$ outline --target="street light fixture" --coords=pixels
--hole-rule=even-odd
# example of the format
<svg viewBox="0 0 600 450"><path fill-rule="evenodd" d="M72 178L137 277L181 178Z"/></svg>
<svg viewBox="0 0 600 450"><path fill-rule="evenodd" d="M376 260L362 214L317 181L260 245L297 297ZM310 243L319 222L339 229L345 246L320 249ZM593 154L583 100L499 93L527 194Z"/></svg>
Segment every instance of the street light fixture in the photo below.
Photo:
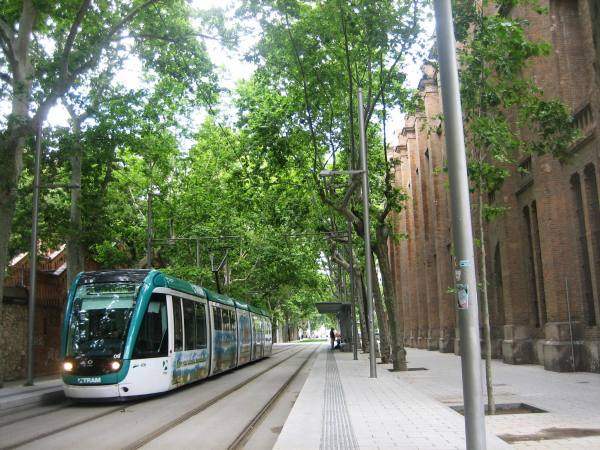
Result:
<svg viewBox="0 0 600 450"><path fill-rule="evenodd" d="M319 174L320 177L331 177L339 175L349 175L351 176L363 174L364 170L322 170Z"/></svg>

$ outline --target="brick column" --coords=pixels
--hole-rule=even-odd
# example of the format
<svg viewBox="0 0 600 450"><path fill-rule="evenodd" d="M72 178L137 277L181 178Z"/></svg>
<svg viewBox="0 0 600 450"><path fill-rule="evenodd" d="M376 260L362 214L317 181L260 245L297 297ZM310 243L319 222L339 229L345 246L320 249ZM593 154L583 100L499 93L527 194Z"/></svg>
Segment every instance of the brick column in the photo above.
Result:
<svg viewBox="0 0 600 450"><path fill-rule="evenodd" d="M390 250L391 260L397 304L400 317L399 320L402 320L404 334L399 338L403 339L404 345L410 345L410 335L409 294L409 282L408 243L405 237L407 233L406 214L406 210L403 204L403 208L399 213L395 212L392 213L393 230L397 239L388 243ZM390 156L392 164L394 168L394 176L393 181L396 188L406 192L406 187L403 182L402 174L403 168L407 163L406 146L405 140L401 140L400 144L395 148L395 152Z"/></svg>
<svg viewBox="0 0 600 450"><path fill-rule="evenodd" d="M417 271L416 246L414 235L415 232L413 195L411 177L412 166L409 151L409 133L405 127L400 137L400 149L402 187L408 198L404 204L403 221L406 238L401 248L401 256L403 263L402 273L403 278L407 280L404 291L406 305L405 309L408 313L408 322L405 329L405 333L408 334L408 346L417 347L418 333L418 326Z"/></svg>
<svg viewBox="0 0 600 450"><path fill-rule="evenodd" d="M412 244L416 264L415 269L416 290L415 296L418 321L417 338L417 348L426 348L429 328L428 321L427 298L427 278L424 253L425 232L424 228L423 199L421 187L421 173L419 152L420 144L419 135L416 131L416 120L414 117L407 119L403 132L407 137L407 146L410 163L410 182L412 190L412 208L413 224L412 233L409 234L409 240Z"/></svg>
<svg viewBox="0 0 600 450"><path fill-rule="evenodd" d="M434 259L434 270L436 277L436 296L438 307L439 342L438 344L439 352L454 352L455 322L456 313L454 296L448 292L454 285L452 269L451 242L451 227L448 192L447 188L448 178L444 170L445 164L445 148L441 121L436 118L441 112L441 101L435 72L432 66L424 66L423 70L425 75L421 82L424 91L425 109L426 117L430 119L428 124L429 136L429 174L430 178L433 226L432 232Z"/></svg>

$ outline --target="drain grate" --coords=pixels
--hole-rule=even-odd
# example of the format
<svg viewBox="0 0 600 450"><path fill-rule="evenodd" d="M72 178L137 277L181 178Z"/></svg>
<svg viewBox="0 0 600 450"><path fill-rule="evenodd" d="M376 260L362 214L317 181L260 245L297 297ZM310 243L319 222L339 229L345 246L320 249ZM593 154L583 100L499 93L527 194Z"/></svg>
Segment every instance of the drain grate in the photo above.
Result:
<svg viewBox="0 0 600 450"><path fill-rule="evenodd" d="M600 436L600 429L578 428L560 428L555 427L551 428L546 428L541 430L536 433L524 435L508 434L499 435L500 438L509 443L532 441L539 441L560 439L573 438L579 438Z"/></svg>
<svg viewBox="0 0 600 450"><path fill-rule="evenodd" d="M534 406L523 403L507 403L505 404L496 404L496 415L515 414L545 413L548 411L543 410ZM449 407L464 416L464 405L457 405L455 406L451 406ZM487 410L487 404L486 407L486 415L488 415Z"/></svg>
<svg viewBox="0 0 600 450"><path fill-rule="evenodd" d="M407 368L406 371L425 371L430 369L423 367L409 367L411 368ZM403 372L405 371L401 370L388 369L388 371L393 372Z"/></svg>

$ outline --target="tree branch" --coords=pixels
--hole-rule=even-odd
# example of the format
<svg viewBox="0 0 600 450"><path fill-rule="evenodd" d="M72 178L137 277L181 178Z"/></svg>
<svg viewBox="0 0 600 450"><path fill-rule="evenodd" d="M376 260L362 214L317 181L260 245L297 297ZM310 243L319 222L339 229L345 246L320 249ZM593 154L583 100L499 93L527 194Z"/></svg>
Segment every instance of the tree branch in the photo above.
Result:
<svg viewBox="0 0 600 450"><path fill-rule="evenodd" d="M9 24L5 22L1 17L0 19L0 38L3 43L2 47L7 58L12 61L15 57L13 48L15 39L14 32L11 28Z"/></svg>
<svg viewBox="0 0 600 450"><path fill-rule="evenodd" d="M0 72L0 79L4 81L8 84L12 84L12 78L8 73Z"/></svg>
<svg viewBox="0 0 600 450"><path fill-rule="evenodd" d="M80 26L91 4L91 0L83 0L83 1L71 26L66 40L61 59L61 78L66 78L68 74L68 68L70 55Z"/></svg>
<svg viewBox="0 0 600 450"><path fill-rule="evenodd" d="M7 37L14 39L14 31L6 21L0 17L0 32L1 32Z"/></svg>
<svg viewBox="0 0 600 450"><path fill-rule="evenodd" d="M203 33L188 33L181 35L177 36L173 36L149 33L129 33L125 38L151 39L174 43L175 44L180 43L182 39L196 38L200 38L204 39L233 44L233 41L226 41L222 40L219 36L214 36Z"/></svg>
<svg viewBox="0 0 600 450"><path fill-rule="evenodd" d="M140 12L161 0L147 0L147 1L133 8L118 22L111 27L105 37L101 40L95 49L91 51L91 55L89 59L83 63L71 73L67 73L64 77L62 76L55 82L48 96L40 105L33 119L34 124L45 118L48 111L55 104L58 99L64 95L76 78L83 73L97 65L103 50L109 45L115 35Z"/></svg>
<svg viewBox="0 0 600 450"><path fill-rule="evenodd" d="M372 103L370 107L366 112L365 123L368 123L374 111L375 106L379 100L383 92L384 87L388 84L395 68L402 57L405 53L407 49L409 44L408 40L402 40L401 48L397 56L394 60L383 82L379 87L377 94ZM418 23L418 14L417 1L415 0L413 2L413 14L411 28L410 26L411 33L415 31ZM394 43L392 46L396 45Z"/></svg>
<svg viewBox="0 0 600 450"><path fill-rule="evenodd" d="M157 3L161 0L147 0L147 1L131 9L131 11L122 18L119 22L112 26L105 37L100 42L95 52L88 61L81 64L73 73L73 78L83 73L95 65L102 52L113 39L114 35L117 33L140 12L153 4Z"/></svg>

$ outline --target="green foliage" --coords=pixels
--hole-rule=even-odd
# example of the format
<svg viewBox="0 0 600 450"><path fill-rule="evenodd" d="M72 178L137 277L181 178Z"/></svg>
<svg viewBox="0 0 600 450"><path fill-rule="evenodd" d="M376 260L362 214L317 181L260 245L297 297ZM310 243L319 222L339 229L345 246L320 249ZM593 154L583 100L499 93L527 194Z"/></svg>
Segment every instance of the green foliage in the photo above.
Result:
<svg viewBox="0 0 600 450"><path fill-rule="evenodd" d="M264 145L266 161L282 163L286 161L308 161L316 191L322 201L332 207L333 222L351 217L357 229L362 231L360 206L350 208L335 206L343 203L346 181L341 179L320 181L316 175L323 169L348 169L350 154L354 168L358 163L357 87L363 87L368 125L369 163L373 225L391 231L386 222L389 212L400 209L405 197L403 193L393 188L389 176L391 168L386 156L386 143L383 133L389 109L396 108L409 112L418 108L420 97L405 87L405 65L408 61L408 50L420 40L420 20L424 13L424 2L411 0L393 1L349 1L332 0L310 3L290 1L246 0L239 11L240 17L258 19L265 32L250 57L259 67L251 86L243 89L260 87L267 102L272 104L269 120L254 132L270 145ZM332 222L324 225L324 229L331 229ZM282 117L280 108L287 110ZM248 120L242 116L242 125Z"/></svg>
<svg viewBox="0 0 600 450"><path fill-rule="evenodd" d="M537 2L518 0L496 1L497 13L488 8L485 15L473 2L456 1L455 20L460 26L459 36L463 44L460 48L462 102L466 121L467 148L469 159L469 174L474 189L489 193L496 192L511 173L509 169L521 156L550 154L562 160L568 157L567 150L579 134L572 125L572 118L566 106L556 99L548 99L527 73L528 67L533 59L543 57L550 52L549 43L532 41L526 35L527 22L517 17L511 17L509 13L514 6L536 7ZM498 214L488 214L489 219Z"/></svg>

